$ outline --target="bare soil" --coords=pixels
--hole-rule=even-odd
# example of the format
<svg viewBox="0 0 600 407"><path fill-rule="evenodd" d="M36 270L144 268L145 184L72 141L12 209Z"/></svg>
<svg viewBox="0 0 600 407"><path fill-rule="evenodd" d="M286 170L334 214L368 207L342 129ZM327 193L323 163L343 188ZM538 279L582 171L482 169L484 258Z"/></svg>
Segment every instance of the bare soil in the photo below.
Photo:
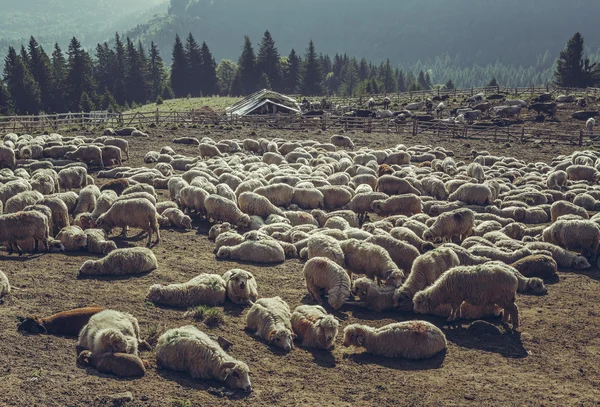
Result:
<svg viewBox="0 0 600 407"><path fill-rule="evenodd" d="M332 353L298 348L286 354L270 347L244 330L244 308L227 303L223 308L225 317L223 325L213 329L183 316L185 310L157 307L144 301L149 285L187 281L202 272L221 273L239 266L253 272L258 281L260 297L280 296L292 306L311 302L303 283L301 262L294 260L272 267L217 261L212 252L214 244L207 239L208 223L202 222L192 231L163 230L163 240L154 250L159 261L158 269L146 275L119 279L79 279L76 274L82 262L93 257L83 254L55 254L12 256L0 253L0 268L6 273L15 289L0 308L0 406L96 406L113 405L110 395L130 391L135 398L128 406L298 405L505 406L600 406L600 272L596 269L585 272L563 271L549 286L549 294L543 297L518 296L522 325L517 333L504 333L498 320L490 320L491 327L464 321L459 327L449 327L443 318L424 317L444 330L448 340L448 351L429 360L417 362L376 357L342 346L341 334ZM140 321L142 335L154 344L161 333L170 328L193 324L215 336L221 335L233 342L231 354L249 364L253 386L252 394L230 393L217 381L193 381L187 375L157 369L153 351L141 355L153 364L144 378L124 381L75 364L75 338L23 334L17 331L17 317L31 314L44 315L91 304L96 304L131 313ZM574 147L521 145L450 139L436 140L432 137L408 138L396 135L350 133L357 145L383 148L401 143L441 145L454 151L459 159L468 159L472 148L534 161L550 162L555 155L571 153ZM172 144L174 136L212 137L216 139L248 137L251 129L224 131L201 129L183 129L172 131L151 128L149 139L130 139L132 158L126 165L140 166L147 151L170 145L178 152L194 155L195 147ZM410 313L378 313L344 307L337 315L342 319L341 329L348 324L358 322L376 326L418 318ZM278 132L255 129L258 137L327 140L331 134ZM132 231L125 241L115 238L119 247L145 244L144 236L137 236ZM164 200L166 191L159 191Z"/></svg>

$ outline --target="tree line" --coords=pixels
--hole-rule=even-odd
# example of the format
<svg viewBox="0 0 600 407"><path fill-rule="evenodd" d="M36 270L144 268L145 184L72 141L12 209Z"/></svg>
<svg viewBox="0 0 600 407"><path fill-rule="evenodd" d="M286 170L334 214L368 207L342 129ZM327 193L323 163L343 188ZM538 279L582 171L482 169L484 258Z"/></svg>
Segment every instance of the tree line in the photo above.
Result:
<svg viewBox="0 0 600 407"><path fill-rule="evenodd" d="M167 69L155 42L146 50L140 42L136 44L127 37L124 41L117 33L111 43L97 44L93 57L74 36L65 55L57 43L49 56L32 36L27 47L22 46L19 51L10 46L4 62L3 78L0 82L0 115L29 114L101 110L121 111L137 105L151 102L162 103L164 99L219 95L243 96L264 88L288 94L301 94L306 96L337 95L347 96L412 91L436 88L454 89L456 85L451 78L437 78L444 81L435 82L429 69L421 69L417 73L392 66L389 60L378 64L339 53L331 57L317 52L312 39L302 56L292 49L287 56L281 56L269 31L265 31L256 53L249 37L245 36L239 61L223 60L217 64L207 44L199 44L190 32L184 42L177 34L172 51L172 64ZM554 72L555 83L560 86L579 87L594 86L600 83L600 67L584 56L584 37L576 32L561 53ZM493 86L498 84L495 74L487 84Z"/></svg>

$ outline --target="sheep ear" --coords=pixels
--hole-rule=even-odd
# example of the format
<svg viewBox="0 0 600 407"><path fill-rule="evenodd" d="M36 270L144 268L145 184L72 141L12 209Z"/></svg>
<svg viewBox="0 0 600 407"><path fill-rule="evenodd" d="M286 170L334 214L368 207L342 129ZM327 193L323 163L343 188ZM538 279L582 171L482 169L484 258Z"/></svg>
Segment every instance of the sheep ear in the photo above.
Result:
<svg viewBox="0 0 600 407"><path fill-rule="evenodd" d="M236 363L234 362L227 362L223 364L223 367L226 369L233 369L236 365Z"/></svg>
<svg viewBox="0 0 600 407"><path fill-rule="evenodd" d="M276 335L276 331L275 330L271 330L273 331L270 331L268 337L269 341L271 341L274 337Z"/></svg>
<svg viewBox="0 0 600 407"><path fill-rule="evenodd" d="M292 339L296 339L297 337L297 335L293 333L291 335Z"/></svg>
<svg viewBox="0 0 600 407"><path fill-rule="evenodd" d="M236 275L235 271L234 273L233 273L230 275L229 280L235 279L234 278Z"/></svg>

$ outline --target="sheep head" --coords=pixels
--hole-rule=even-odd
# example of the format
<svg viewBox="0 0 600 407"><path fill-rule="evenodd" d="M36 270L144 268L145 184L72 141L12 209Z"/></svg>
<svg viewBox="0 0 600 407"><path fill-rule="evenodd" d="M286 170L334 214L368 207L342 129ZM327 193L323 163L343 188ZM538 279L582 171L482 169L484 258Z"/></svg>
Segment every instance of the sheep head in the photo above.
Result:
<svg viewBox="0 0 600 407"><path fill-rule="evenodd" d="M434 234L430 228L429 228L425 230L423 234L423 239L426 241L431 242L435 240Z"/></svg>
<svg viewBox="0 0 600 407"><path fill-rule="evenodd" d="M544 284L543 280L539 278L529 278L527 284L527 291L537 295L543 295L547 294L547 288Z"/></svg>
<svg viewBox="0 0 600 407"><path fill-rule="evenodd" d="M343 346L347 347L352 346L357 346L361 347L365 345L367 332L365 328L358 324L354 324L347 326L344 330L344 339Z"/></svg>
<svg viewBox="0 0 600 407"><path fill-rule="evenodd" d="M29 316L26 318L19 318L20 322L18 326L18 331L24 331L37 334L40 333L48 333L45 327L43 324L42 319L36 316Z"/></svg>
<svg viewBox="0 0 600 407"><path fill-rule="evenodd" d="M80 268L79 270L79 274L82 275L88 275L93 274L100 268L99 263L93 260L89 260L85 262L84 262Z"/></svg>
<svg viewBox="0 0 600 407"><path fill-rule="evenodd" d="M129 347L126 339L123 334L113 329L107 329L101 332L101 340L103 347L107 348L112 349L112 353L122 352L126 354Z"/></svg>
<svg viewBox="0 0 600 407"><path fill-rule="evenodd" d="M245 228L249 227L251 220L249 215L245 214L244 214L237 220L236 224L238 227Z"/></svg>
<svg viewBox="0 0 600 407"><path fill-rule="evenodd" d="M277 330L273 330L269 333L268 338L269 343L282 348L287 351L294 349L293 339L297 337L287 329L281 329Z"/></svg>
<svg viewBox="0 0 600 407"><path fill-rule="evenodd" d="M96 220L95 223L95 227L100 228L104 230L108 233L111 231L112 227L109 225L107 223L105 219L105 214L101 214Z"/></svg>
<svg viewBox="0 0 600 407"><path fill-rule="evenodd" d="M401 287L396 290L393 296L394 303L394 307L402 311L413 311L413 299L409 291L405 287Z"/></svg>
<svg viewBox="0 0 600 407"><path fill-rule="evenodd" d="M237 292L237 290L245 292L247 291L248 281L254 279L253 275L244 270L238 269L234 269L229 277L228 286L232 286Z"/></svg>
<svg viewBox="0 0 600 407"><path fill-rule="evenodd" d="M413 299L413 308L415 313L419 313L424 314L430 312L433 307L430 299L422 292L418 292Z"/></svg>
<svg viewBox="0 0 600 407"><path fill-rule="evenodd" d="M235 389L242 389L247 392L251 392L251 384L249 376L249 369L247 365L242 362L236 361L226 362L222 365L222 375L221 379L226 382L229 387Z"/></svg>
<svg viewBox="0 0 600 407"><path fill-rule="evenodd" d="M316 325L320 332L321 336L324 340L324 346L327 350L332 347L336 337L338 333L339 323L332 315L327 315L317 321Z"/></svg>
<svg viewBox="0 0 600 407"><path fill-rule="evenodd" d="M226 246L219 248L219 250L217 252L217 258L222 259L226 259L230 258L231 254L231 248L227 246Z"/></svg>
<svg viewBox="0 0 600 407"><path fill-rule="evenodd" d="M284 248L284 253L285 251L286 258L296 258L298 257L298 253L296 247L293 245L286 245Z"/></svg>

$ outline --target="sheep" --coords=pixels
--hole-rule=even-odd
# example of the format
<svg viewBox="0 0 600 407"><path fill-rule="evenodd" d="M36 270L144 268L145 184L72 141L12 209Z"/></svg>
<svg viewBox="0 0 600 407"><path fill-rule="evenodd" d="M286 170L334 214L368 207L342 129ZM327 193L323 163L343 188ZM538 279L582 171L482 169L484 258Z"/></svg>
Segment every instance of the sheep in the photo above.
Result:
<svg viewBox="0 0 600 407"><path fill-rule="evenodd" d="M159 367L176 371L186 372L194 379L214 379L224 382L232 389L242 389L248 393L252 390L248 366L244 363L235 359L224 351L217 341L213 340L209 336L192 325L168 330L159 337L156 349L156 359Z"/></svg>
<svg viewBox="0 0 600 407"><path fill-rule="evenodd" d="M238 198L238 204L241 211L249 215L256 215L265 218L272 214L276 214L284 217L284 213L266 198L253 192L248 191L240 194Z"/></svg>
<svg viewBox="0 0 600 407"><path fill-rule="evenodd" d="M332 348L338 333L339 321L332 316L328 314L324 308L318 305L314 306L308 305L299 305L293 312L291 318L291 322L294 333L297 335L297 340L301 341L301 345L307 347L311 347L324 350L328 350Z"/></svg>
<svg viewBox="0 0 600 407"><path fill-rule="evenodd" d="M92 352L86 350L81 352L77 359L77 363L83 366L90 366L96 369L101 373L112 374L120 378L124 378L141 377L145 375L146 369L144 362L137 356L125 353L113 353L109 352L100 354L92 354Z"/></svg>
<svg viewBox="0 0 600 407"><path fill-rule="evenodd" d="M246 328L252 331L258 336L264 339L270 344L280 347L287 351L294 349L294 345L293 341L296 336L292 331L290 307L279 296L270 298L261 298L254 303L246 315Z"/></svg>
<svg viewBox="0 0 600 407"><path fill-rule="evenodd" d="M198 146L200 157L205 158L218 157L222 157L222 155L218 148L214 145L213 145L206 143L200 143Z"/></svg>
<svg viewBox="0 0 600 407"><path fill-rule="evenodd" d="M401 287L397 289L393 296L394 307L404 311L412 311L413 307L413 298L416 293L424 289L432 284L445 272L450 269L460 265L460 261L458 256L451 248L439 248L422 255L416 259L405 282Z"/></svg>
<svg viewBox="0 0 600 407"><path fill-rule="evenodd" d="M411 230L407 228L403 227L395 227L390 231L390 235L396 239L407 242L416 248L422 253L433 249L435 245L422 239L418 236Z"/></svg>
<svg viewBox="0 0 600 407"><path fill-rule="evenodd" d="M329 218L334 217L340 217L348 221L351 227L359 227L359 220L357 215L353 211L343 210L326 213L325 211L316 209L311 211L311 215L315 218L320 226L323 226Z"/></svg>
<svg viewBox="0 0 600 407"><path fill-rule="evenodd" d="M9 147L0 144L0 168L8 168L12 170L16 169L16 161L15 152Z"/></svg>
<svg viewBox="0 0 600 407"><path fill-rule="evenodd" d="M64 228L57 234L56 239L60 241L64 247L66 251L76 251L83 250L87 245L87 236L81 228L77 226L69 226Z"/></svg>
<svg viewBox="0 0 600 407"><path fill-rule="evenodd" d="M9 254L12 254L14 246L18 250L20 257L23 253L22 249L18 246L18 241L33 239L35 242L35 250L37 253L40 241L49 252L49 247L48 243L49 237L49 233L48 218L42 213L35 211L30 212L19 212L12 214L0 215L0 242L7 242L7 249Z"/></svg>
<svg viewBox="0 0 600 407"><path fill-rule="evenodd" d="M108 146L106 145L102 147L101 146L103 165L108 166L114 165L121 166L122 164L122 154L121 156L122 151L119 147L113 146Z"/></svg>
<svg viewBox="0 0 600 407"><path fill-rule="evenodd" d="M419 250L410 244L399 240L391 236L383 235L374 235L365 240L365 241L379 246L385 249L399 269L406 271L410 271L415 260L420 254Z"/></svg>
<svg viewBox="0 0 600 407"><path fill-rule="evenodd" d="M56 196L46 197L37 203L40 205L43 205L51 209L52 215L51 223L52 227L51 229L53 233L56 233L63 228L70 226L69 215L68 208L66 204Z"/></svg>
<svg viewBox="0 0 600 407"><path fill-rule="evenodd" d="M307 250L307 258L310 259L316 257L324 257L329 259L339 265L343 267L345 266L345 255L340 245L340 242L334 238L320 233L314 235L309 237L306 248Z"/></svg>
<svg viewBox="0 0 600 407"><path fill-rule="evenodd" d="M365 348L367 352L376 355L393 358L397 357L416 360L427 359L446 349L447 345L445 336L441 330L429 322L423 321L407 321L390 324L379 328L358 324L347 325L344 329L344 340L343 344L345 347L354 346Z"/></svg>
<svg viewBox="0 0 600 407"><path fill-rule="evenodd" d="M100 306L91 306L64 311L45 317L39 317L34 315L30 315L24 318L19 318L20 322L18 326L18 331L25 331L31 333L43 333L51 335L60 335L76 337L79 336L81 330L89 321L92 316L106 309Z"/></svg>
<svg viewBox="0 0 600 407"><path fill-rule="evenodd" d="M148 344L140 339L140 334L139 325L137 319L130 314L121 312L114 310L105 309L91 316L88 322L80 331L77 346L77 353L87 350L93 354L114 353L125 353L137 356L139 347L149 348Z"/></svg>
<svg viewBox="0 0 600 407"><path fill-rule="evenodd" d="M192 229L192 220L189 216L185 215L182 211L176 208L168 208L163 211L161 215L169 219L170 222L173 226L187 230Z"/></svg>
<svg viewBox="0 0 600 407"><path fill-rule="evenodd" d="M244 261L254 263L260 263L264 264L273 263L283 263L285 260L285 251L277 241L266 239L268 240L249 241L245 241L237 245L220 247L217 252L217 258L223 260L227 259Z"/></svg>
<svg viewBox="0 0 600 407"><path fill-rule="evenodd" d="M551 221L554 222L561 216L568 215L576 215L581 217L584 219L589 219L589 215L585 209L573 203L566 201L558 201L554 202L550 208Z"/></svg>
<svg viewBox="0 0 600 407"><path fill-rule="evenodd" d="M392 175L383 175L378 178L376 186L374 191L385 193L389 195L399 195L408 194L421 195L421 193L406 180Z"/></svg>
<svg viewBox="0 0 600 407"><path fill-rule="evenodd" d="M87 164L94 163L104 170L104 166L102 158L102 151L100 147L93 145L85 145L79 147L74 151L70 151L64 154L65 159L81 161Z"/></svg>
<svg viewBox="0 0 600 407"><path fill-rule="evenodd" d="M7 295L11 293L11 287L8 279L4 272L3 273L1 269L0 271L0 304L2 298Z"/></svg>
<svg viewBox="0 0 600 407"><path fill-rule="evenodd" d="M126 157L128 161L129 159L129 145L128 141L123 139L117 138L109 138L104 141L104 145L111 146L115 146L120 148L122 152Z"/></svg>
<svg viewBox="0 0 600 407"><path fill-rule="evenodd" d="M385 286L378 286L373 280L363 277L354 281L353 294L358 296L360 301L356 303L350 302L345 303L349 305L357 305L378 312L382 312L388 310L392 310L394 306L393 296L395 291L395 287L387 285Z"/></svg>
<svg viewBox="0 0 600 407"><path fill-rule="evenodd" d="M518 329L519 321L518 308L515 302L518 280L514 273L507 269L505 265L501 265L495 262L489 264L473 266L460 266L452 268L440 276L435 283L424 290L417 292L413 298L413 307L415 312L425 314L430 312L442 304L450 304L452 310L448 319L449 323L459 318L460 307L463 301L475 306L492 306L497 305L504 310L503 322L507 324L509 316L514 330Z"/></svg>
<svg viewBox="0 0 600 407"><path fill-rule="evenodd" d="M548 175L546 184L549 189L556 190L563 190L567 188L568 176L566 172L561 170L557 170L549 174Z"/></svg>
<svg viewBox="0 0 600 407"><path fill-rule="evenodd" d="M586 193L578 194L573 200L573 204L582 208L588 211L600 211L600 201L598 201L592 196Z"/></svg>
<svg viewBox="0 0 600 407"><path fill-rule="evenodd" d="M468 176L475 179L480 183L482 183L485 179L485 171L483 167L479 164L474 162L467 166L465 171L467 176Z"/></svg>
<svg viewBox="0 0 600 407"><path fill-rule="evenodd" d="M182 188L176 198L179 202L181 210L191 213L192 211L197 214L202 216L206 214L206 207L204 203L206 199L211 194L200 187L192 186L187 186Z"/></svg>
<svg viewBox="0 0 600 407"><path fill-rule="evenodd" d="M449 195L448 199L451 201L460 201L470 205L491 205L494 199L491 190L488 185L468 183L458 187L458 189Z"/></svg>
<svg viewBox="0 0 600 407"><path fill-rule="evenodd" d="M578 255L553 244L544 242L531 242L526 244L526 247L532 250L542 250L550 252L553 258L556 262L559 268L564 269L587 269L591 267L591 265L585 257Z"/></svg>
<svg viewBox="0 0 600 407"><path fill-rule="evenodd" d="M44 195L48 195L54 193L58 185L54 182L53 175L56 176L53 170L47 170L41 169L34 172L29 181L33 191L37 191Z"/></svg>
<svg viewBox="0 0 600 407"><path fill-rule="evenodd" d="M129 180L124 178L119 178L107 182L100 187L100 191L103 192L109 190L114 191L117 195L121 195L127 188L129 188L130 184Z"/></svg>
<svg viewBox="0 0 600 407"><path fill-rule="evenodd" d="M596 168L583 165L571 165L565 169L569 181L586 181L590 183L597 183L600 179L600 173Z"/></svg>
<svg viewBox="0 0 600 407"><path fill-rule="evenodd" d="M0 185L0 202L6 203L8 199L22 192L28 191L32 191L31 185L26 181L21 179L18 179L7 182L5 185Z"/></svg>
<svg viewBox="0 0 600 407"><path fill-rule="evenodd" d="M527 248L522 248L512 251L508 252L496 247L488 247L480 245L477 245L469 249L471 253L477 256L481 256L486 257L492 260L499 261L508 264L514 263L515 262L522 258L533 254L531 250Z"/></svg>
<svg viewBox="0 0 600 407"><path fill-rule="evenodd" d="M596 123L594 118L590 118L586 121L585 126L586 132L588 137L594 136L593 135L593 129Z"/></svg>
<svg viewBox="0 0 600 407"><path fill-rule="evenodd" d="M133 227L143 229L148 235L147 245L150 246L152 239L152 234L156 233L157 237L155 243L157 244L161 241L156 209L148 199L139 198L115 201L108 211L97 218L95 224L109 233L115 227L122 227L121 237L126 237L128 227Z"/></svg>
<svg viewBox="0 0 600 407"><path fill-rule="evenodd" d="M255 278L252 273L241 269L231 269L224 273L222 277L226 284L227 296L234 304L253 304L258 299L257 283Z"/></svg>
<svg viewBox="0 0 600 407"><path fill-rule="evenodd" d="M552 257L544 255L532 255L523 258L511 264L511 266L520 272L523 276L528 277L550 278L556 275L558 266L556 261Z"/></svg>
<svg viewBox="0 0 600 407"><path fill-rule="evenodd" d="M185 283L177 284L173 284L165 286L158 284L152 285L147 295L146 300L158 304L179 307L189 307L203 304L214 305L221 304L225 301L226 293L226 284L224 280L221 276L214 274L203 274L197 276Z"/></svg>
<svg viewBox="0 0 600 407"><path fill-rule="evenodd" d="M112 206L118 197L114 191L110 190L107 190L102 192L99 198L97 199L95 208L91 214L91 218L95 221L102 215L108 211Z"/></svg>
<svg viewBox="0 0 600 407"><path fill-rule="evenodd" d="M298 205L299 208L310 210L322 208L324 207L324 196L318 189L314 188L294 188L292 199L292 204Z"/></svg>
<svg viewBox="0 0 600 407"><path fill-rule="evenodd" d="M423 212L423 207L421 199L416 194L405 194L401 195L392 196L384 200L376 200L371 203L371 208L377 215L400 215L411 216L415 214Z"/></svg>
<svg viewBox="0 0 600 407"><path fill-rule="evenodd" d="M349 137L340 135L334 135L330 137L330 143L339 148L341 148L353 150L355 147L355 145Z"/></svg>
<svg viewBox="0 0 600 407"><path fill-rule="evenodd" d="M455 237L461 240L470 236L473 232L475 219L473 211L465 208L443 213L439 215L431 227L426 230L423 234L423 239L427 241L432 241L437 238L441 238L444 240L451 240Z"/></svg>
<svg viewBox="0 0 600 407"><path fill-rule="evenodd" d="M7 214L15 213L23 210L27 206L34 205L40 201L44 198L42 194L36 191L25 191L17 194L8 199L5 203L4 208L4 213Z"/></svg>
<svg viewBox="0 0 600 407"><path fill-rule="evenodd" d="M294 193L294 189L292 186L282 183L278 183L256 188L253 192L259 195L266 197L273 205L278 206L287 206L291 205Z"/></svg>
<svg viewBox="0 0 600 407"><path fill-rule="evenodd" d="M102 259L96 260L88 260L83 263L79 270L79 275L89 275L96 276L101 275L116 276L134 274L147 273L157 268L157 260L154 254L150 249L139 247L132 247L134 248L118 249L114 250Z"/></svg>
<svg viewBox="0 0 600 407"><path fill-rule="evenodd" d="M589 251L591 256L592 260L596 259L598 254L598 250L600 246L600 226L595 222L587 220L558 220L543 231L542 236L544 242L555 244L567 250L574 251Z"/></svg>
<svg viewBox="0 0 600 407"><path fill-rule="evenodd" d="M101 229L88 229L84 231L87 238L87 251L92 254L99 254L106 255L111 252L117 249L115 242L107 239L107 235L105 231Z"/></svg>
<svg viewBox="0 0 600 407"><path fill-rule="evenodd" d="M380 282L387 280L392 273L399 271L398 267L392 260L387 251L383 248L374 244L354 239L349 239L340 243L341 248L344 252L346 266L348 269L349 273L356 273L363 274L372 279L378 278Z"/></svg>
<svg viewBox="0 0 600 407"><path fill-rule="evenodd" d="M351 200L347 205L347 208L355 212L358 216L359 223L360 222L364 221L367 212L371 211L371 205L374 201L379 200L384 200L390 197L388 195L380 192L366 192L364 193L357 193Z"/></svg>
<svg viewBox="0 0 600 407"><path fill-rule="evenodd" d="M208 218L217 221L227 222L233 225L244 228L249 226L250 222L250 216L242 212L235 203L227 199L217 195L209 195L205 200L204 204L205 206Z"/></svg>
<svg viewBox="0 0 600 407"><path fill-rule="evenodd" d="M350 278L343 268L329 259L322 257L314 257L306 262L303 269L303 273L306 283L307 290L313 299L320 305L322 304L321 291L326 290L329 304L333 309L339 309L350 295L351 285Z"/></svg>
<svg viewBox="0 0 600 407"><path fill-rule="evenodd" d="M215 240L220 234L228 232L232 230L232 226L229 222L225 222L221 224L216 224L211 227L208 234L208 239L211 240Z"/></svg>

